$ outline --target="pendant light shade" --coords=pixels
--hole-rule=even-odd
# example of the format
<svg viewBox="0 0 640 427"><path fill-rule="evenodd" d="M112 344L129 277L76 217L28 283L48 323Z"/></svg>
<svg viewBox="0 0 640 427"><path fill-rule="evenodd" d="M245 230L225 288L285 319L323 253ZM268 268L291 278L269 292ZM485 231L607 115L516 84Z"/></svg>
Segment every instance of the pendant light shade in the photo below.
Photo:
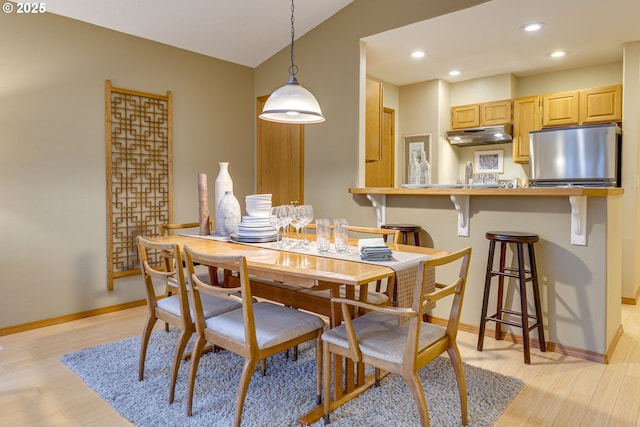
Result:
<svg viewBox="0 0 640 427"><path fill-rule="evenodd" d="M259 115L260 119L282 123L303 124L319 123L326 121L321 111L320 106L313 94L299 84L295 76L298 68L294 63L294 4L292 0L291 11L291 65L289 69L290 75L289 82L271 94L264 106L262 113Z"/></svg>

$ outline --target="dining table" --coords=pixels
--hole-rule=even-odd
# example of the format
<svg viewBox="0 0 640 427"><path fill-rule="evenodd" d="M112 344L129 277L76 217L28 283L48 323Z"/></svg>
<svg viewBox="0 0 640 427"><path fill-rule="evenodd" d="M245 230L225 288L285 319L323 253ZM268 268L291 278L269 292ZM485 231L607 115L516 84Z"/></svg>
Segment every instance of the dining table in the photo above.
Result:
<svg viewBox="0 0 640 427"><path fill-rule="evenodd" d="M339 297L341 286L347 298L366 297L369 284L381 280L389 280L389 283L395 283L397 270L388 261L370 262L360 260L356 253L340 254L331 251L323 254L318 252L314 243L309 247L295 250L287 247L276 247L273 243L265 244L242 243L209 236L175 234L153 238L153 240L165 243L176 243L181 249L186 246L199 251L221 255L241 255L246 258L253 296L267 299L287 305L291 305L291 299L283 299L281 284L314 290L329 290L331 297ZM332 410L361 394L375 383L374 375L365 376L364 365L334 355L334 386L334 397L331 403ZM386 243L395 256L403 256L415 260L447 254L447 250L398 244ZM330 298L323 298L325 307L318 305L320 314L329 315L329 327L334 327L341 319L339 304L332 303ZM312 424L323 416L323 406L319 405L298 419L302 425ZM357 241L350 240L351 248L357 247ZM260 292L254 292L254 277L256 281L256 287ZM210 272L212 277L217 276L214 272ZM225 286L225 282L218 285Z"/></svg>

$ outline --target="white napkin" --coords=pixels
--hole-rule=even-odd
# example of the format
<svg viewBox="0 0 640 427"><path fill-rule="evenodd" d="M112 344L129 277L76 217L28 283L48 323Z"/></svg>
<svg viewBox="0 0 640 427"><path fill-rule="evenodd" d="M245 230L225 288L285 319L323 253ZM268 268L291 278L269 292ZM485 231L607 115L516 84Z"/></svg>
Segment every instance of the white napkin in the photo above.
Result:
<svg viewBox="0 0 640 427"><path fill-rule="evenodd" d="M358 251L361 252L363 247L387 247L383 238L370 238L366 239L359 239L358 242Z"/></svg>
<svg viewBox="0 0 640 427"><path fill-rule="evenodd" d="M388 260L392 258L392 252L390 248L386 246L383 238L372 238L368 239L360 239L358 242L358 249L362 260Z"/></svg>

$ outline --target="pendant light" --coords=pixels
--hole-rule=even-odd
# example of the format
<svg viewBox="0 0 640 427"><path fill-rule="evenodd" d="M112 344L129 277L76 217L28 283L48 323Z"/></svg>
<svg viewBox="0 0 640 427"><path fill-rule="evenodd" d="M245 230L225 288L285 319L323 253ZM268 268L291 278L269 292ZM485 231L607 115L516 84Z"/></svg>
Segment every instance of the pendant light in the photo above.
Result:
<svg viewBox="0 0 640 427"><path fill-rule="evenodd" d="M290 78L286 85L281 87L271 94L264 106L263 110L259 117L264 120L284 123L301 124L319 123L325 121L320 108L319 104L311 92L301 86L296 79L298 68L294 63L294 1L292 0L291 7L291 41L290 54L291 64L289 68Z"/></svg>

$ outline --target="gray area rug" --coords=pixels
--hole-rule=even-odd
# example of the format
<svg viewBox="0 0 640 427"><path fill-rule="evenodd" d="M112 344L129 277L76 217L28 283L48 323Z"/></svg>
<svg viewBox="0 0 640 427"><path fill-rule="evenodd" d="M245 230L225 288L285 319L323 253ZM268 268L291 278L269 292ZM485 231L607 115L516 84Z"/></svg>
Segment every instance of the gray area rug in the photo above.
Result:
<svg viewBox="0 0 640 427"><path fill-rule="evenodd" d="M60 357L65 364L124 417L139 426L232 426L236 392L241 372L243 359L227 351L206 354L201 358L196 385L192 417L187 417L185 409L186 383L189 362L183 361L180 369L174 404L168 405L168 384L172 354L178 334L176 330L154 332L150 340L144 381L139 382L137 371L140 337L131 338L70 353ZM267 376L263 377L259 370L255 373L250 384L243 416L243 426L296 426L298 417L315 407L314 347L309 342L302 347L297 362L286 358L282 353L268 359ZM382 382L382 387L373 388L332 413L331 426L419 426L418 412L409 388L401 377L389 374ZM524 384L519 380L465 364L468 393L469 427L492 426ZM437 359L419 372L425 388L431 423L433 427L461 425L458 394L454 374L447 356ZM324 426L322 419L313 426Z"/></svg>

